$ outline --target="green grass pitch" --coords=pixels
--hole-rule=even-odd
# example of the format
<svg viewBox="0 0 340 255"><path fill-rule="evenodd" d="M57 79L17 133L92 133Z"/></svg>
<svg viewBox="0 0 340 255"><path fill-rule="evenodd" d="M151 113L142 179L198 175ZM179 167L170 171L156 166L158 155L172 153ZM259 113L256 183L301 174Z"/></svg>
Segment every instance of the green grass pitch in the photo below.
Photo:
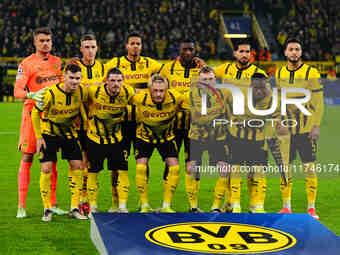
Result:
<svg viewBox="0 0 340 255"><path fill-rule="evenodd" d="M34 161L31 171L31 181L28 194L27 207L28 219L16 219L17 201L17 175L20 158L20 154L17 150L22 103L0 103L1 122L0 129L0 192L1 196L0 211L0 254L86 254L98 254L90 238L90 226L89 221L82 222L71 219L66 216L55 216L52 223L41 223L42 209L42 204L39 192L39 176L40 170L38 160ZM332 178L319 178L319 184L317 204L317 211L321 217L321 222L338 235L340 235L340 201L339 197L340 189L340 174L335 173ZM321 138L319 142L318 158L320 163L340 164L339 149L340 140L338 115L340 107L328 106L325 112L321 130ZM149 192L150 203L153 208L160 208L162 197L162 182L163 164L156 152L150 161L151 170ZM65 162L59 161L58 165L59 175L57 195L57 199L59 206L65 209L69 207L70 195L67 183L67 171L68 167ZM268 212L277 212L281 207L281 202L278 178L269 178L267 195L265 207ZM294 212L302 213L306 211L306 198L303 178L294 179L292 204ZM199 193L200 208L209 212L213 197L213 191L216 179L206 177L201 182L200 195ZM110 207L111 195L108 171L102 171L100 177L99 211L104 212ZM180 212L189 210L184 186L183 163L183 153L181 153L181 178L174 199L173 208ZM134 160L131 158L129 163L130 167L131 187L128 205L130 211L137 211L137 194L134 181ZM242 207L245 212L248 205L247 192L244 181L242 192Z"/></svg>

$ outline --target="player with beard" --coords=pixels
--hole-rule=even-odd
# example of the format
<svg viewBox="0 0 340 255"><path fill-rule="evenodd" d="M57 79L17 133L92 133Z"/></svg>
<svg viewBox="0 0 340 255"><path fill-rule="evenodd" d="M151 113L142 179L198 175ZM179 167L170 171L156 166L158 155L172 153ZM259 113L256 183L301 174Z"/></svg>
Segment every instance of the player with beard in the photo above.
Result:
<svg viewBox="0 0 340 255"><path fill-rule="evenodd" d="M236 61L224 63L225 64L220 65L215 68L216 78L222 80L222 83L227 83L229 82L240 87L244 92L244 94L247 93L247 89L251 86L251 78L254 73L263 73L267 78L267 74L261 69L254 64L250 63L251 51L251 45L248 39L243 39L235 42L234 47L233 55ZM230 197L230 192L229 188L225 189L222 187L229 187L225 182L230 182L229 178L220 177L216 184L215 193L215 198L212 207L212 211L220 211L219 206L220 208L221 199L225 190L226 198L226 209L232 211ZM251 198L250 207L251 208L255 207L256 202L253 195L257 185L253 178L247 178L249 197Z"/></svg>
<svg viewBox="0 0 340 255"><path fill-rule="evenodd" d="M317 69L302 62L301 58L302 54L302 44L296 38L288 38L285 44L285 49L284 53L287 59L287 65L280 68L276 73L277 88L303 88L311 91L311 100L305 105L312 114L309 116L305 115L294 105L287 105L287 118L296 120L297 126L289 128L290 135L285 138L286 143L290 143L289 156L289 163L292 164L296 158L296 154L298 151L303 164L303 168L305 175L305 179L308 207L307 211L313 218L320 219L316 213L315 208L315 203L317 192L317 178L315 170L315 166L317 147L316 143L320 135L320 124L323 114L324 109L323 92L323 87L319 82L320 74ZM291 172L290 170L286 179L281 178L280 184L283 202L283 209L279 212L284 213L292 213L291 204L292 180ZM287 93L288 98L298 98L305 95L300 93Z"/></svg>
<svg viewBox="0 0 340 255"><path fill-rule="evenodd" d="M254 73L262 73L266 75L265 71L262 70L255 65L250 63L251 51L251 45L248 40L240 40L234 43L234 48L233 55L236 61L230 63L228 62L219 66L215 68L216 76L217 78L221 78L223 81L228 80L233 80L235 83L235 80L239 80L240 84L250 86L251 82L251 78Z"/></svg>
<svg viewBox="0 0 340 255"><path fill-rule="evenodd" d="M170 89L172 89L183 94L186 92L190 91L190 86L193 81L198 79L198 72L201 67L205 65L204 61L196 56L196 46L193 40L189 38L185 38L180 42L179 49L179 55L175 60L163 65L160 74L168 79ZM175 129L175 140L179 151L180 149L184 142L185 160L187 169L189 168L189 140L190 118L190 111L180 111L177 115L174 123ZM197 194L199 183L199 178L194 178L187 170L186 176L186 186L190 204L191 211L195 212L198 210L197 205ZM166 186L168 172L168 168L166 168L163 179Z"/></svg>

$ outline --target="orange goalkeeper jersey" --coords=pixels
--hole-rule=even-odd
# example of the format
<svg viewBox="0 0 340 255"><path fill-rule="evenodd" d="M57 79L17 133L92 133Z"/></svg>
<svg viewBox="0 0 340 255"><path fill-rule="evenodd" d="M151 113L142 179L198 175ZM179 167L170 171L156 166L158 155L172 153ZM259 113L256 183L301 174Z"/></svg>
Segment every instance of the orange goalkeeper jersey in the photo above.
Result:
<svg viewBox="0 0 340 255"><path fill-rule="evenodd" d="M45 59L39 57L35 54L33 54L23 60L19 65L16 78L16 82L14 92L14 97L21 99L25 99L25 95L29 92L35 92L45 87L49 87L58 83L61 82L61 62L60 58L52 55L48 55ZM25 100L25 105L34 105L34 100L29 99Z"/></svg>

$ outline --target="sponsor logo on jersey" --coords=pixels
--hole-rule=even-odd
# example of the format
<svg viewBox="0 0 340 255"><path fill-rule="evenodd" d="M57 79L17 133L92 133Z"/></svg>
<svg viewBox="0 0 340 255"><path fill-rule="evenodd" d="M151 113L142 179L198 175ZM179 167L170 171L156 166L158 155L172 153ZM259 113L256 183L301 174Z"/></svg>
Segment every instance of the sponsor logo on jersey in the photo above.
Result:
<svg viewBox="0 0 340 255"><path fill-rule="evenodd" d="M162 226L147 231L145 235L146 239L157 245L163 246L174 249L195 252L214 254L241 254L264 253L271 253L291 248L296 244L296 240L294 236L279 230L259 226L235 223L221 222L190 222L186 223L181 223Z"/></svg>
<svg viewBox="0 0 340 255"><path fill-rule="evenodd" d="M186 82L182 82L174 80L171 82L171 86L174 87L180 86L185 87L190 87L191 83L190 81Z"/></svg>
<svg viewBox="0 0 340 255"><path fill-rule="evenodd" d="M67 115L75 113L78 113L79 112L79 108L72 108L68 109L62 109L60 110L56 109L52 109L51 112L52 115Z"/></svg>
<svg viewBox="0 0 340 255"><path fill-rule="evenodd" d="M133 79L148 79L149 77L149 75L147 74L136 74L128 75L130 74L125 74L124 77L126 80Z"/></svg>
<svg viewBox="0 0 340 255"><path fill-rule="evenodd" d="M176 112L177 111L163 112L157 112L143 111L143 116L146 118L162 118L169 117L173 116Z"/></svg>
<svg viewBox="0 0 340 255"><path fill-rule="evenodd" d="M100 104L101 103L96 103L95 105L95 109L97 110L112 111L117 112L119 109L119 111L122 110L122 107L113 106Z"/></svg>

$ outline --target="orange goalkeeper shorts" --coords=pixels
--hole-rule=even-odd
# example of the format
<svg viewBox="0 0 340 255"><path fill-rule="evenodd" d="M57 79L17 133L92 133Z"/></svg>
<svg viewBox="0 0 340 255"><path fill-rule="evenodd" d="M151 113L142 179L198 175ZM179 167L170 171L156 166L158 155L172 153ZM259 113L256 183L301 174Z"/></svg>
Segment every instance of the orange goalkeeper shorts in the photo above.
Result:
<svg viewBox="0 0 340 255"><path fill-rule="evenodd" d="M26 153L35 154L36 152L36 139L35 137L33 125L31 117L31 112L33 107L34 106L30 104L28 105L24 105L22 113L21 127L20 130L20 138L19 140L18 149Z"/></svg>

